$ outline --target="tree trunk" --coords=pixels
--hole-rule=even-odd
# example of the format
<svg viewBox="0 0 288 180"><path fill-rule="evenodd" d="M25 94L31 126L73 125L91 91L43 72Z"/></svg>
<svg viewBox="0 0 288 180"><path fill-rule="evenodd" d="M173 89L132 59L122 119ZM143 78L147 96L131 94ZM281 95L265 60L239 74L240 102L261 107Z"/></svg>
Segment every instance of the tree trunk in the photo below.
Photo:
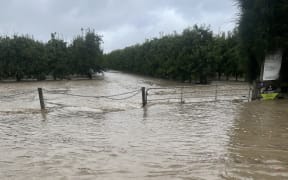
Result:
<svg viewBox="0 0 288 180"><path fill-rule="evenodd" d="M21 81L21 77L17 75L16 76L16 80L17 82Z"/></svg>
<svg viewBox="0 0 288 180"><path fill-rule="evenodd" d="M207 76L205 75L200 75L200 84L207 84Z"/></svg>
<svg viewBox="0 0 288 180"><path fill-rule="evenodd" d="M229 79L229 75L226 75L226 81L230 80Z"/></svg>
<svg viewBox="0 0 288 180"><path fill-rule="evenodd" d="M20 75L17 71L16 73L16 80L17 82L21 81L22 78L21 73Z"/></svg>
<svg viewBox="0 0 288 180"><path fill-rule="evenodd" d="M221 78L221 74L222 73L218 72L218 79L220 82Z"/></svg>

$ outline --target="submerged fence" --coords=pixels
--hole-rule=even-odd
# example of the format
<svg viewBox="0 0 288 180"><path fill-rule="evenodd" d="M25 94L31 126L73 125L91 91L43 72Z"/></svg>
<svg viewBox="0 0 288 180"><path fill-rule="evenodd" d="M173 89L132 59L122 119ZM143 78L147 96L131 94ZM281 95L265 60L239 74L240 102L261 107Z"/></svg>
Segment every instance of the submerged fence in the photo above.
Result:
<svg viewBox="0 0 288 180"><path fill-rule="evenodd" d="M40 103L41 111L46 109L45 103L51 103L45 99L45 95L55 95L76 97L80 98L99 99L106 99L112 101L124 101L134 97L140 95L138 102L142 100L142 105L145 106L149 103L192 103L196 102L217 101L251 101L252 93L252 88L248 85L239 84L221 85L196 85L190 86L168 87L163 87L147 88L143 87L137 90L129 91L117 94L96 96L79 94L73 93L69 91L57 90L50 90L38 88L38 96ZM26 94L36 94L36 90L32 91L20 92L8 95L0 95L0 101L4 102L8 102L10 98L14 98L19 96L23 96Z"/></svg>
<svg viewBox="0 0 288 180"><path fill-rule="evenodd" d="M187 103L209 101L251 101L252 92L252 88L248 85L244 86L241 84L234 84L232 85L206 85L184 86L176 87L154 88L147 88L144 95L142 96L143 106L150 102L172 102ZM142 93L143 94L143 90Z"/></svg>

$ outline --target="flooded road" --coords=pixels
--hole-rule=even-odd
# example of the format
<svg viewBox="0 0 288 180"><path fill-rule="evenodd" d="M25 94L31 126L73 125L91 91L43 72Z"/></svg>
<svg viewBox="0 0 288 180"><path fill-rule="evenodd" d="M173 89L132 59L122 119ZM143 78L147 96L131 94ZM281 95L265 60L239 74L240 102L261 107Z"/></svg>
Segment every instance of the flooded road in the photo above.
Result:
<svg viewBox="0 0 288 180"><path fill-rule="evenodd" d="M148 103L148 107L142 108L140 87L160 88L171 86L180 86L180 84L167 81L115 72L109 72L95 80L60 81L15 83L0 83L0 179L83 179L178 179L288 179L288 100L270 101L257 101L249 103L230 101L184 103L186 104L161 102ZM38 87L42 86L48 113L42 114L39 110L39 103L37 91ZM120 96L110 96L116 94L124 94Z"/></svg>

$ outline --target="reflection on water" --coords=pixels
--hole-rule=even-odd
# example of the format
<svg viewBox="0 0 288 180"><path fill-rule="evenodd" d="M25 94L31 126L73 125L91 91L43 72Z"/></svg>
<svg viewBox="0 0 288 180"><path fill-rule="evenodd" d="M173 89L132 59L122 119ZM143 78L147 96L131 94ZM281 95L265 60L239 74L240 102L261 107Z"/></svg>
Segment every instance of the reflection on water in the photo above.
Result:
<svg viewBox="0 0 288 180"><path fill-rule="evenodd" d="M106 73L103 79L91 81L84 80L78 81L70 81L23 83L1 84L0 125L0 179L7 179L171 179L288 179L288 123L287 119L288 111L288 101L275 101L244 103L224 101L183 104L153 103L142 109L140 94L130 99L123 101L114 101L103 99L72 97L59 94L44 93L48 109L48 114L42 114L39 110L39 105L36 88L41 86L45 89L90 96L109 95L136 90L143 86L148 87L162 87L180 85L172 82L118 73ZM11 97L6 95L27 92L27 93Z"/></svg>

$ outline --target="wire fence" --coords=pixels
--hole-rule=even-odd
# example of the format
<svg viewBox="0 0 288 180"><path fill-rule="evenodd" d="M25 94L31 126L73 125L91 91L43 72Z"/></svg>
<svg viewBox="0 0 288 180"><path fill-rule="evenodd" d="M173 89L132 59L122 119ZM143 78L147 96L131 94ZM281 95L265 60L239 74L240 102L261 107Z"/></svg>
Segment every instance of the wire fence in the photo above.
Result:
<svg viewBox="0 0 288 180"><path fill-rule="evenodd" d="M124 101L132 98L137 96L142 93L142 102L144 107L148 102L178 102L182 103L210 101L239 100L246 101L250 101L252 92L252 88L247 85L233 85L229 86L221 85L207 85L203 86L199 85L192 86L172 87L167 87L151 88L145 89L144 87L137 89L129 91L116 94L106 95L86 95L74 93L69 90L54 89L54 90L38 88L38 95L36 90L28 90L20 92L18 91L13 91L8 94L0 94L0 102L10 102L15 101L26 98L34 101L35 99L39 98L41 107L41 109L45 109L44 102L51 105L65 107L65 103L69 102L72 98L68 101L64 101L62 102L58 100L62 97L69 96L67 97L84 98L88 101L91 101L91 99L107 99L113 101ZM139 103L141 99L139 96ZM40 93L39 89L42 91Z"/></svg>
<svg viewBox="0 0 288 180"><path fill-rule="evenodd" d="M187 102L220 101L231 101L235 100L242 101L251 101L252 89L249 85L237 84L231 85L204 85L206 86L200 85L190 86L176 87L154 88L148 88L146 91L146 102L180 102L182 103Z"/></svg>
<svg viewBox="0 0 288 180"><path fill-rule="evenodd" d="M75 97L86 98L104 99L115 100L124 100L129 99L139 94L140 94L141 91L140 90L136 90L123 93L110 95L103 96L105 95L100 96L84 95L69 93L53 91L45 90L43 91L49 94L58 95L62 95ZM126 97L122 97L120 96L125 96L128 95L130 95ZM121 97L119 98L116 97Z"/></svg>
<svg viewBox="0 0 288 180"><path fill-rule="evenodd" d="M13 91L8 94L5 93L4 96L2 91L0 97L0 102L10 102L16 100L14 99L25 95L26 99L28 95L33 95L33 94L37 95L36 92L36 90L28 90L30 91L25 91L19 92Z"/></svg>

